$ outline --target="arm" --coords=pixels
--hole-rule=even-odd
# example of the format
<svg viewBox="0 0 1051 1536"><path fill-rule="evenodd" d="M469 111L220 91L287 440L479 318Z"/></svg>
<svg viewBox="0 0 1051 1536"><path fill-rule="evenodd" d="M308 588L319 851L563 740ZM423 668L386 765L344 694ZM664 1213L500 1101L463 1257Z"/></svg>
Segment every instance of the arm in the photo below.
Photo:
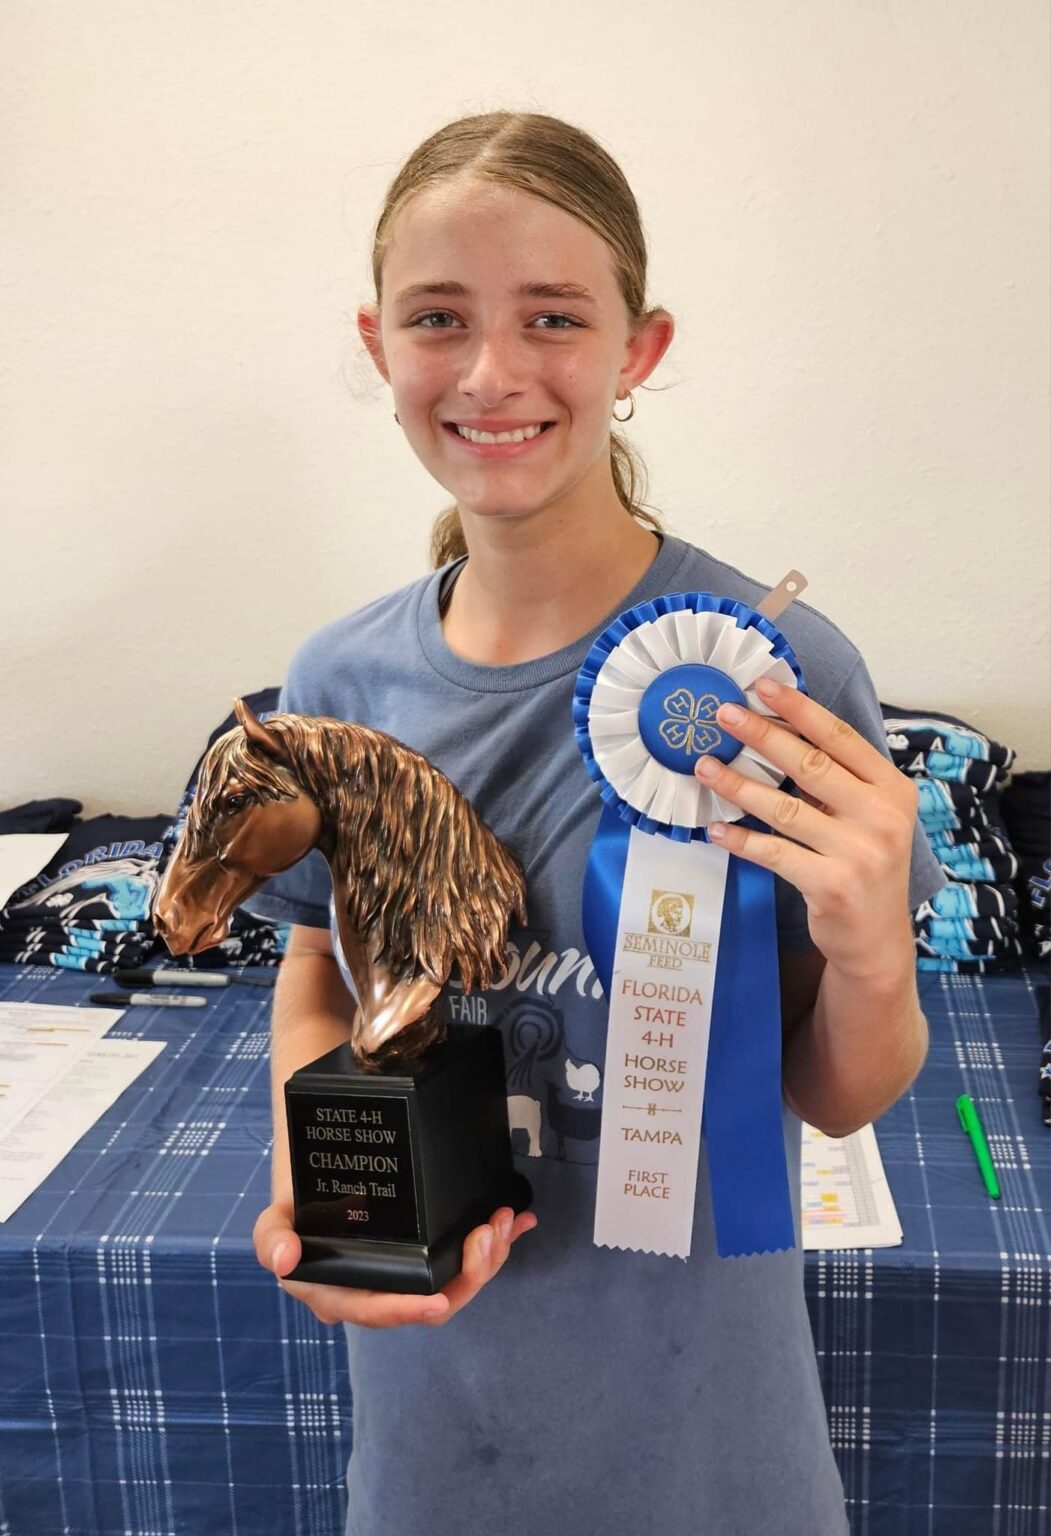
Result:
<svg viewBox="0 0 1051 1536"><path fill-rule="evenodd" d="M328 930L294 925L275 986L271 1034L271 1095L274 1135L271 1175L272 1199L292 1200L292 1182L283 1086L292 1073L349 1038L356 1005L345 984L334 955Z"/></svg>
<svg viewBox="0 0 1051 1536"><path fill-rule="evenodd" d="M770 706L780 710L784 725L755 711L719 706L716 721L790 776L800 792L798 798L764 785L715 760L702 758L695 771L721 794L768 825L769 834L738 824L711 824L708 834L730 852L781 875L801 892L806 903L808 929L819 956L784 961L782 1088L787 1102L804 1119L827 1134L841 1136L873 1120L901 1095L921 1068L928 1046L927 1024L919 1008L909 897L910 865L918 807L917 786L854 727L800 691L760 679L756 693Z"/></svg>
<svg viewBox="0 0 1051 1536"><path fill-rule="evenodd" d="M929 1040L927 1021L920 1009L911 946L902 972L855 983L828 965L820 951L786 954L781 959L782 1023L783 1030L782 1083L785 1100L800 1118L829 1136L842 1137L873 1121L902 1095L918 1075L926 1056Z"/></svg>
<svg viewBox="0 0 1051 1536"><path fill-rule="evenodd" d="M536 1225L536 1214L527 1211L517 1215L507 1206L494 1213L488 1224L475 1228L464 1241L463 1270L436 1295L401 1294L284 1280L299 1262L302 1247L293 1226L293 1197L283 1085L292 1072L348 1039L356 1005L346 987L333 952L328 930L294 926L275 988L272 1023L271 1088L274 1134L272 1164L272 1202L256 1220L253 1236L258 1261L277 1276L282 1288L308 1305L321 1322L332 1324L347 1322L369 1327L389 1327L413 1323L443 1324L457 1312L501 1269L515 1240Z"/></svg>

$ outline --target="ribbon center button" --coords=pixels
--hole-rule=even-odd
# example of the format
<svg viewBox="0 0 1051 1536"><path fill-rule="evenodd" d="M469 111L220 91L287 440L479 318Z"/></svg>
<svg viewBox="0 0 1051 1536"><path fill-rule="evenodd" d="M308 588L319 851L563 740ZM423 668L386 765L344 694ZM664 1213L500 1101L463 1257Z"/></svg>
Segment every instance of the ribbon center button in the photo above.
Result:
<svg viewBox="0 0 1051 1536"><path fill-rule="evenodd" d="M734 703L747 708L745 695L731 677L717 668L699 664L684 664L667 669L648 686L639 705L638 726L641 738L651 755L666 768L685 774L692 774L700 757L711 756L728 763L740 752L742 743L714 720L716 711L722 703Z"/></svg>

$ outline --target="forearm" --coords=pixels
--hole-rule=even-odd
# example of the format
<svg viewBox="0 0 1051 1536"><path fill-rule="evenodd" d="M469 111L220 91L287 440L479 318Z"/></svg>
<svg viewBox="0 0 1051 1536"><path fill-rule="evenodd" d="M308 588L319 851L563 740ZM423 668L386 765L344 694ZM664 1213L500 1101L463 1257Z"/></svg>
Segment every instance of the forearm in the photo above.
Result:
<svg viewBox="0 0 1051 1536"><path fill-rule="evenodd" d="M813 1010L802 1019L785 1044L782 1066L783 1091L789 1105L809 1124L831 1136L844 1136L874 1120L902 1095L922 1068L929 1042L927 1022L921 1010L916 985L914 953L911 945L883 974L860 978L845 975L830 964L825 967Z"/></svg>
<svg viewBox="0 0 1051 1536"><path fill-rule="evenodd" d="M272 1199L291 1197L291 1171L283 1085L293 1072L349 1038L356 1006L334 958L318 952L289 953L282 962L275 989L271 1037L271 1090L274 1136L272 1166Z"/></svg>

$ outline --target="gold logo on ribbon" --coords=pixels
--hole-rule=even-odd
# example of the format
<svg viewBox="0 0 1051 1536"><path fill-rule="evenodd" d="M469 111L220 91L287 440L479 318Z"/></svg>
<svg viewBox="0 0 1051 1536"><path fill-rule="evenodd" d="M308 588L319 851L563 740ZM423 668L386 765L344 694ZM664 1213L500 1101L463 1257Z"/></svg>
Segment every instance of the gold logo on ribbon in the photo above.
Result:
<svg viewBox="0 0 1051 1536"><path fill-rule="evenodd" d="M679 937L691 937L694 899L692 894L673 891L652 890L647 931Z"/></svg>
<svg viewBox="0 0 1051 1536"><path fill-rule="evenodd" d="M666 697L664 701L665 718L660 723L659 734L669 747L699 756L710 752L722 742L722 732L712 723L721 700L710 692L696 698L689 689L680 687Z"/></svg>

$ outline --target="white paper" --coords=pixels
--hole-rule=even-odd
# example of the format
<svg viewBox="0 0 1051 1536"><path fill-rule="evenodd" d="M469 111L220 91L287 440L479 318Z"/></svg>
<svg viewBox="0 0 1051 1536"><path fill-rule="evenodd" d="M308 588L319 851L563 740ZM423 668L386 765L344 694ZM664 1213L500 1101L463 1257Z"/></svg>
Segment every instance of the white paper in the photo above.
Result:
<svg viewBox="0 0 1051 1536"><path fill-rule="evenodd" d="M27 1114L0 1136L0 1222L4 1222L32 1194L74 1146L164 1048L166 1042L116 1039L96 1041L80 1056L75 1069L53 1085Z"/></svg>
<svg viewBox="0 0 1051 1536"><path fill-rule="evenodd" d="M39 874L68 839L69 833L10 833L0 835L0 906L5 906L12 894Z"/></svg>
<svg viewBox="0 0 1051 1536"><path fill-rule="evenodd" d="M691 1248L702 1112L713 997L728 860L727 851L702 842L682 843L631 828L612 975L598 1167L594 1241L598 1245L687 1258Z"/></svg>
<svg viewBox="0 0 1051 1536"><path fill-rule="evenodd" d="M873 1126L868 1125L844 1138L831 1138L804 1122L802 1128L801 1175L801 1212L804 1250L887 1247L901 1245L903 1233L884 1171Z"/></svg>
<svg viewBox="0 0 1051 1536"><path fill-rule="evenodd" d="M77 1064L86 1052L101 1039L121 1016L122 1009L68 1007L29 1003L0 1002L0 1136L17 1123L49 1089Z"/></svg>

